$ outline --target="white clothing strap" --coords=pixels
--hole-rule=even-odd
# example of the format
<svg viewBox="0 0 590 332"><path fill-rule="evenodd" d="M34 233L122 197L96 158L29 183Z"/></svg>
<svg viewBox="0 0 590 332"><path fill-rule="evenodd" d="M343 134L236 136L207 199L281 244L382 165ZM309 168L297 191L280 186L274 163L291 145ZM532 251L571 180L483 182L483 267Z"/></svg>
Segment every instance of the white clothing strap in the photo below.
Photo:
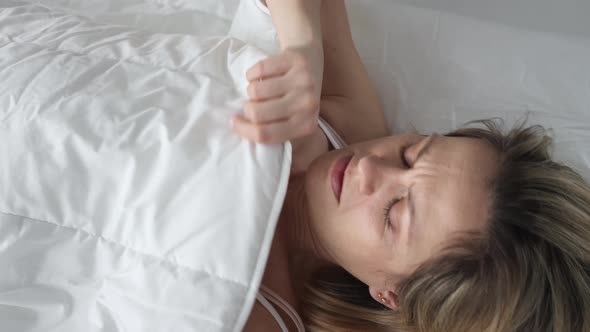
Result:
<svg viewBox="0 0 590 332"><path fill-rule="evenodd" d="M260 293L270 301L276 305L284 311L291 319L294 322L298 332L305 332L305 327L300 317L297 313L292 306L291 306L283 299L277 294L268 288L263 285L261 285L260 289Z"/></svg>
<svg viewBox="0 0 590 332"><path fill-rule="evenodd" d="M270 12L267 6L260 0L254 0L259 9L261 10L268 15L270 15Z"/></svg>
<svg viewBox="0 0 590 332"><path fill-rule="evenodd" d="M288 329L286 325L282 319L280 315L275 309L271 303L260 293L256 294L256 299L266 308L276 321L280 327L282 332L288 332Z"/></svg>
<svg viewBox="0 0 590 332"><path fill-rule="evenodd" d="M336 149L340 149L346 147L347 145L346 143L334 129L321 117L319 117L318 122L319 125L322 130L334 147Z"/></svg>

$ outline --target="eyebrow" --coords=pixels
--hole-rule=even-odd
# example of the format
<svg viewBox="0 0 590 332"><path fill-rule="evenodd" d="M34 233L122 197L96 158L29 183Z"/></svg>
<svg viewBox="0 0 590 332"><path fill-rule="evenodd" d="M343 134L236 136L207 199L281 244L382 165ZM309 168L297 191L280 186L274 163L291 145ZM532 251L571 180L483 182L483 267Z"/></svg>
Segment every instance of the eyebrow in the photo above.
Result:
<svg viewBox="0 0 590 332"><path fill-rule="evenodd" d="M419 152L416 158L413 163L415 164L416 162L432 153L432 147L434 142L438 139L438 135L434 134L425 139L428 140L426 144ZM410 203L410 219L409 236L413 233L415 222L415 210L416 212L415 202L412 198L412 189L414 185L411 185L408 191L408 200ZM411 236L408 237L411 238Z"/></svg>
<svg viewBox="0 0 590 332"><path fill-rule="evenodd" d="M430 154L432 149L433 143L438 140L439 135L435 134L434 134L426 138L427 142L424 147L420 150L415 160L414 159L414 163L418 162L420 159Z"/></svg>

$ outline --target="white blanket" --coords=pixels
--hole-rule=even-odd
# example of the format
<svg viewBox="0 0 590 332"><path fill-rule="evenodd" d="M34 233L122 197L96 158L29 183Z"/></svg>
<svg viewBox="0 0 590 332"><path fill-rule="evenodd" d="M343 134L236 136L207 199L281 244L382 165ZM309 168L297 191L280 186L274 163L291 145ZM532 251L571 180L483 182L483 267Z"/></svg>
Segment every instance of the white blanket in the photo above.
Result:
<svg viewBox="0 0 590 332"><path fill-rule="evenodd" d="M286 189L291 158L291 144L268 146L251 144L229 131L229 116L240 111L246 96L245 71L265 54L231 38L210 38L177 34L160 34L148 30L108 23L59 7L18 0L0 1L0 205L0 330L6 331L239 331L247 319L259 285Z"/></svg>

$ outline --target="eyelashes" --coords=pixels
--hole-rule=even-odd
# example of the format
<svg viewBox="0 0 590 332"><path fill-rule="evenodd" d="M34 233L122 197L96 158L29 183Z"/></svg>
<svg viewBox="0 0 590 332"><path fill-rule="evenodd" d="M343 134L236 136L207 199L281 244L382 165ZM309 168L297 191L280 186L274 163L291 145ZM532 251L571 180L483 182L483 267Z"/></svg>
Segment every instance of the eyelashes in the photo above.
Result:
<svg viewBox="0 0 590 332"><path fill-rule="evenodd" d="M395 204L401 200L400 198L395 198L389 201L384 209L384 221L387 229L391 229L392 227L390 216L390 213L392 208Z"/></svg>
<svg viewBox="0 0 590 332"><path fill-rule="evenodd" d="M392 227L391 219L390 218L390 214L391 210L395 204L399 202L402 198L392 198L386 205L383 211L384 211L384 221L387 229L391 229ZM407 159L405 157L405 152L413 145L412 143L408 143L408 144L403 145L401 149L400 150L400 158L403 164L406 168L411 168L411 166Z"/></svg>

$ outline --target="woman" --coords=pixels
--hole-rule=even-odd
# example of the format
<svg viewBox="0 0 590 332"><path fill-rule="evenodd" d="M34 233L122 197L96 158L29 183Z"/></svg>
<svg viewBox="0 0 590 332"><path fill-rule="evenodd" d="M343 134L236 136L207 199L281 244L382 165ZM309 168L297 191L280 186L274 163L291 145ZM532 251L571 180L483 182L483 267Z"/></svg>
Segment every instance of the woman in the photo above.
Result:
<svg viewBox="0 0 590 332"><path fill-rule="evenodd" d="M291 140L293 147L293 166L288 191L262 283L260 303L256 304L244 331L280 331L284 320L290 331L298 330L298 317L287 308L279 318L266 300L281 298L303 316L308 331L590 331L590 187L572 169L551 161L548 152L550 140L541 128L518 126L504 135L495 121L484 121L485 129L462 129L444 136L388 135L382 108L354 47L342 0L267 0L282 48L281 54L262 61L248 71L250 101L246 104L243 116L234 118L234 129L241 137L262 143L276 143ZM350 146L341 147L335 139L330 146L325 135L334 133L316 126L320 114Z"/></svg>

